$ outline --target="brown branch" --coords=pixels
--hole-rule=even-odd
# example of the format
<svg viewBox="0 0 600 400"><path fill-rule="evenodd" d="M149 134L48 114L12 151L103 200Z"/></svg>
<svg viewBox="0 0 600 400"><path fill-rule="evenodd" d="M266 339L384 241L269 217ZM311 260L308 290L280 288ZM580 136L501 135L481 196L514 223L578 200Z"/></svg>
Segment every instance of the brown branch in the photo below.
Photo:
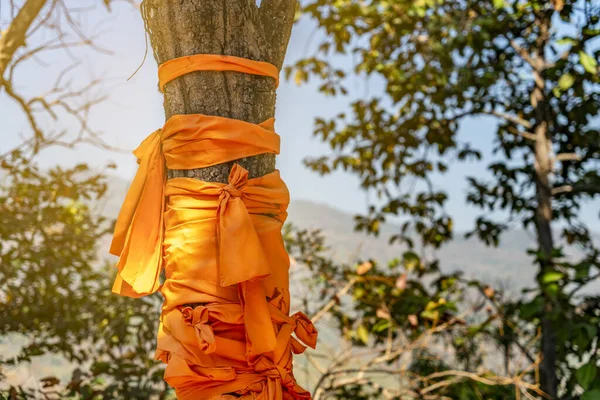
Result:
<svg viewBox="0 0 600 400"><path fill-rule="evenodd" d="M558 162L565 161L580 161L581 157L575 153L563 153L559 154L554 157L555 161L560 161Z"/></svg>
<svg viewBox="0 0 600 400"><path fill-rule="evenodd" d="M80 88L72 88L71 82L65 78L80 62L75 62L61 71L56 78L53 87L46 93L28 98L18 91L13 79L15 71L26 61L32 59L41 62L36 56L47 51L62 50L71 58L75 58L70 49L77 47L88 47L98 51L104 51L95 45L94 38L84 33L85 24L80 23L75 14L87 10L83 8L67 7L64 0L26 0L0 39L0 88L4 87L8 97L16 102L27 119L33 134L29 137L23 137L22 143L0 156L0 160L16 150L30 151L34 154L44 148L55 146L72 148L79 144L86 143L101 148L120 152L124 150L109 145L100 138L100 134L88 125L89 113L94 106L106 99L105 94L94 92L101 82L97 78ZM61 121L65 117L74 119L78 130L67 135L67 130L47 128L40 118L46 114L55 121ZM44 36L37 45L24 49L25 41L33 35L38 36L36 31L43 27L48 30L49 36L44 31ZM61 26L61 22L67 26Z"/></svg>
<svg viewBox="0 0 600 400"><path fill-rule="evenodd" d="M81 29L80 25L72 18L71 13L65 4L61 1L59 4L62 9L63 9L66 20L71 28L76 34L84 43L92 48L97 51L106 54L113 54L113 52L109 50L103 48L97 45L92 38L86 35Z"/></svg>
<svg viewBox="0 0 600 400"><path fill-rule="evenodd" d="M572 185L564 185L562 186L553 188L552 191L552 195L554 196L559 195L565 193L569 193L573 192L574 189Z"/></svg>
<svg viewBox="0 0 600 400"><path fill-rule="evenodd" d="M495 116L499 118L503 119L514 124L523 126L526 129L530 129L533 127L532 126L530 122L520 117L513 115L501 112L495 111L491 111L487 112L482 110L481 114L485 114Z"/></svg>
<svg viewBox="0 0 600 400"><path fill-rule="evenodd" d="M352 287L357 281L359 277L354 277L342 288L333 296L329 302L310 318L313 323L315 323L319 320L338 302L340 297L345 295Z"/></svg>
<svg viewBox="0 0 600 400"><path fill-rule="evenodd" d="M512 134L517 136L521 136L528 140L535 141L537 140L537 136L533 133L529 132L520 131L513 126L507 126L507 131Z"/></svg>
<svg viewBox="0 0 600 400"><path fill-rule="evenodd" d="M498 303L493 296L488 296L486 293L484 288L477 284L477 288L481 295L491 303L494 307L498 315L502 320L502 322L512 328L515 332L520 333L518 327L514 325L511 321L506 318L506 316ZM516 345L532 364L535 362L535 358L531 354L524 345L521 344L518 339L517 339L512 342Z"/></svg>
<svg viewBox="0 0 600 400"><path fill-rule="evenodd" d="M533 59L528 51L517 43L514 39L511 39L510 42L511 47L517 52L521 58L525 61L534 69L536 69L537 65L534 59Z"/></svg>
<svg viewBox="0 0 600 400"><path fill-rule="evenodd" d="M591 183L586 182L582 183L577 183L573 185L565 185L553 188L552 191L552 196L570 193L576 194L581 193L585 193L592 196L595 195L600 194L600 183Z"/></svg>
<svg viewBox="0 0 600 400"><path fill-rule="evenodd" d="M36 22L32 25L27 34L27 38L39 31L42 27L47 26L48 22L53 15L59 0L52 0L48 7L47 7L45 15L40 18L38 18Z"/></svg>
<svg viewBox="0 0 600 400"><path fill-rule="evenodd" d="M8 28L0 38L0 77L3 77L6 69L13 57L17 49L25 45L25 40L28 30L40 12L47 0L27 0L11 23Z"/></svg>
<svg viewBox="0 0 600 400"><path fill-rule="evenodd" d="M539 389L539 385L525 382L522 379L526 372L538 366L540 362L539 358L535 363L533 363L524 371L520 374L514 377L488 376L485 377L477 374L464 371L452 370L437 372L429 375L424 379L431 380L443 377L451 377L451 379L440 381L428 386L420 391L420 393L425 394L450 385L458 381L465 379L476 381L489 386L502 386L513 385L524 393L528 391L532 391L541 396L550 399L550 397Z"/></svg>
<svg viewBox="0 0 600 400"><path fill-rule="evenodd" d="M357 373L357 379L363 379L365 374L373 372L380 372L384 370L373 367L383 363L387 363L395 359L404 353L407 353L416 348L426 346L427 340L437 333L445 331L454 326L456 322L461 321L463 316L459 316L439 325L430 328L421 333L416 339L403 346L398 346L391 352L385 351L384 354L378 356L365 363L359 368L349 369L345 367L350 360L345 360L335 363L329 367L326 373L322 375L314 388L314 396L315 400L319 399L326 389L322 386L328 378L351 373ZM400 370L395 373L405 373L405 371ZM342 290L351 287L347 284ZM330 301L326 307L330 305L333 306ZM342 370L336 368L343 366ZM328 386L332 387L333 382ZM333 298L334 304L336 298ZM354 352L352 355L357 356ZM369 353L373 352L370 349Z"/></svg>
<svg viewBox="0 0 600 400"><path fill-rule="evenodd" d="M30 125L34 133L35 141L41 141L44 139L44 135L38 125L32 110L26 100L14 91L11 83L1 78L0 75L0 84L5 90L8 96L14 99L19 105L25 114Z"/></svg>
<svg viewBox="0 0 600 400"><path fill-rule="evenodd" d="M455 121L467 116L482 115L488 115L497 117L515 125L521 126L528 130L532 128L532 124L530 122L523 118L513 115L497 111L469 111L456 115L448 121ZM516 129L509 129L510 133L521 136L530 140L536 140L535 134L525 131L520 131Z"/></svg>
<svg viewBox="0 0 600 400"><path fill-rule="evenodd" d="M567 296L571 298L579 291L587 285L592 282L598 279L600 279L600 272L596 274L591 276L586 279L582 282L577 285Z"/></svg>

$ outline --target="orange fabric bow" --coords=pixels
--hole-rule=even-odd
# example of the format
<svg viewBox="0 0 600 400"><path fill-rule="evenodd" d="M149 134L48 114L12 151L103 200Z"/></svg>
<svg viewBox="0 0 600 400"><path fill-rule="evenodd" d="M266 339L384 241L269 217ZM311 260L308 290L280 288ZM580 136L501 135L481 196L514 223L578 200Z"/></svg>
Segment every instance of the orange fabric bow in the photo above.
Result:
<svg viewBox="0 0 600 400"><path fill-rule="evenodd" d="M213 330L209 323L209 309L203 306L198 306L194 308L188 306L182 309L183 321L195 329L196 336L198 340L198 346L200 350L207 354L213 353L215 350L215 338Z"/></svg>
<svg viewBox="0 0 600 400"><path fill-rule="evenodd" d="M245 157L262 153L279 153L279 136L273 131L274 119L270 119L259 125L251 124L243 121L212 116L194 115L175 115L168 120L162 130L154 131L134 152L140 165L121 208L109 253L120 256L117 266L119 272L113 288L113 292L132 297L138 297L154 293L159 288L159 277L162 266L163 212L165 208L165 198L166 166L171 169L187 169L200 168ZM200 190L218 195L230 191L227 185L206 183ZM234 206L229 214L235 217L239 216L239 207ZM225 278L230 285L235 280L226 272ZM221 227L227 224L227 220L221 215ZM237 180L242 179L238 171L232 179Z"/></svg>
<svg viewBox="0 0 600 400"><path fill-rule="evenodd" d="M134 152L140 166L128 192L118 218L110 252L119 256L118 273L112 291L126 296L140 297L160 290L164 298L156 357L166 363L165 380L174 387L179 400L223 398L275 400L310 400L310 394L296 384L292 370L292 354L304 352L305 345L315 348L317 332L308 318L300 312L289 317L289 260L281 235L281 227L287 216L289 193L278 172L248 180L248 172L237 163L233 166L227 183L206 182L189 178L166 179L166 170L201 168L263 153L279 153L279 137L274 131L274 118L257 125L226 118L195 114L172 116L161 129L151 134ZM214 69L224 69L275 77L277 70L267 64L225 56L201 55L172 60L160 67L161 87L168 81L191 71ZM165 282L160 285L160 273L165 270ZM194 309L186 304L199 304Z"/></svg>

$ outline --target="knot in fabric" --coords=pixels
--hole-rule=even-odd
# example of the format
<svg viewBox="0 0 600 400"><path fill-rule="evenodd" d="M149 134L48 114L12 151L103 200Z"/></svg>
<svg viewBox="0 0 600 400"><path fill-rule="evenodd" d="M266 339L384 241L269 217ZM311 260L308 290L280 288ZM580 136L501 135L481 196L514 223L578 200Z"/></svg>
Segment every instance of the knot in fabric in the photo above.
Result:
<svg viewBox="0 0 600 400"><path fill-rule="evenodd" d="M242 189L241 187L239 188L229 183L223 190L223 191L228 193L231 197L242 197Z"/></svg>
<svg viewBox="0 0 600 400"><path fill-rule="evenodd" d="M255 366L255 372L261 375L262 379L258 382L249 386L244 390L239 393L243 395L242 398L266 400L277 399L286 399L303 400L310 399L310 393L299 387L295 380L293 373L290 368L285 367L275 364L268 359L263 357L258 365ZM282 388L285 388L286 395L284 397Z"/></svg>
<svg viewBox="0 0 600 400"><path fill-rule="evenodd" d="M229 175L228 182L222 189L219 199L219 206L217 210L217 215L222 216L225 212L229 198L242 198L242 191L248 180L248 171L238 164L234 164Z"/></svg>
<svg viewBox="0 0 600 400"><path fill-rule="evenodd" d="M271 273L268 261L252 220L242 196L244 190L248 182L248 171L238 164L234 164L229 175L228 184L222 186L217 212L217 236L219 244L219 282L221 286L228 286L247 281L263 279ZM238 263L242 259L246 264L242 269Z"/></svg>
<svg viewBox="0 0 600 400"><path fill-rule="evenodd" d="M274 118L269 119L260 124L253 124L239 120L199 114L172 115L164 126L147 137L133 153L137 159L139 167L121 208L115 227L110 253L119 257L117 264L118 272L113 288L113 292L130 297L140 297L156 292L160 286L160 273L164 264L163 256L164 218L167 181L166 169L187 169L202 168L263 153L279 154L280 138L274 131ZM240 199L244 188L248 181L247 171L236 164L233 168L228 185L195 180L198 193L219 198L219 208L224 212L230 198ZM174 178L183 181L190 178Z"/></svg>
<svg viewBox="0 0 600 400"><path fill-rule="evenodd" d="M314 325L310 319L305 314L301 312L297 312L291 317L295 324L294 332L298 338L305 344L310 347L314 349L316 346L317 341L318 333Z"/></svg>
<svg viewBox="0 0 600 400"><path fill-rule="evenodd" d="M198 306L194 308L187 306L181 310L184 321L189 325L193 326L195 331L196 336L200 350L207 354L213 353L216 349L216 345L215 336L212 328L209 323L209 309L204 306Z"/></svg>
<svg viewBox="0 0 600 400"><path fill-rule="evenodd" d="M293 389L295 385L295 381L292 376L291 371L278 365L274 365L265 371L261 371L264 375L272 379L280 379L282 384L289 389Z"/></svg>

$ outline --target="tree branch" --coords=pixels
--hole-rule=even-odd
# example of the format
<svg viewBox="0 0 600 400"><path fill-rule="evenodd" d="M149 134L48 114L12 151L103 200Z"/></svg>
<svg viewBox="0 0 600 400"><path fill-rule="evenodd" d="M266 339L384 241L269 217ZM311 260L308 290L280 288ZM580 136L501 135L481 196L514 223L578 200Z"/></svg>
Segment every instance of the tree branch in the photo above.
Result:
<svg viewBox="0 0 600 400"><path fill-rule="evenodd" d="M555 156L555 161L580 161L581 159L581 157L575 153L562 153Z"/></svg>
<svg viewBox="0 0 600 400"><path fill-rule="evenodd" d="M594 195L600 194L600 184L588 183L577 183L573 185L565 185L553 188L552 193L553 197L554 196L567 193L579 194L577 193L585 193L593 196Z"/></svg>
<svg viewBox="0 0 600 400"><path fill-rule="evenodd" d="M315 323L325 315L337 302L339 298L347 293L357 281L357 277L354 277L341 289L337 292L329 302L310 318L313 323Z"/></svg>
<svg viewBox="0 0 600 400"><path fill-rule="evenodd" d="M509 41L511 46L519 55L524 60L535 70L537 66L535 62L527 50L521 46L513 39Z"/></svg>
<svg viewBox="0 0 600 400"><path fill-rule="evenodd" d="M587 279L579 284L579 285L572 290L568 295L569 298L571 298L579 291L588 284L600 278L600 272L596 274L591 276Z"/></svg>
<svg viewBox="0 0 600 400"><path fill-rule="evenodd" d="M511 134L524 137L525 138L532 141L536 141L538 137L534 134L530 132L520 131L513 126L510 126L506 128Z"/></svg>
<svg viewBox="0 0 600 400"><path fill-rule="evenodd" d="M44 137L43 133L39 127L35 118L32 110L30 106L24 98L19 95L14 91L11 83L3 79L0 74L0 86L4 88L8 96L14 99L18 103L25 114L30 125L34 133L34 141L36 142L43 141Z"/></svg>
<svg viewBox="0 0 600 400"><path fill-rule="evenodd" d="M4 77L4 73L14 54L18 48L25 45L25 39L29 28L35 19L39 14L42 8L46 3L47 0L27 0L7 29L0 38L0 77Z"/></svg>
<svg viewBox="0 0 600 400"><path fill-rule="evenodd" d="M501 112L496 111L492 111L488 112L482 111L481 114L485 114L495 116L499 118L503 119L514 124L520 125L524 127L526 129L531 129L532 127L531 123L528 121L520 117Z"/></svg>
<svg viewBox="0 0 600 400"><path fill-rule="evenodd" d="M497 111L468 111L457 115L450 119L453 121L460 119L467 116L478 115L489 115L497 117L513 124L522 126L526 129L532 129L532 124L528 121L523 118L505 113ZM535 140L535 136L534 133L517 131L518 132L512 132L530 139Z"/></svg>

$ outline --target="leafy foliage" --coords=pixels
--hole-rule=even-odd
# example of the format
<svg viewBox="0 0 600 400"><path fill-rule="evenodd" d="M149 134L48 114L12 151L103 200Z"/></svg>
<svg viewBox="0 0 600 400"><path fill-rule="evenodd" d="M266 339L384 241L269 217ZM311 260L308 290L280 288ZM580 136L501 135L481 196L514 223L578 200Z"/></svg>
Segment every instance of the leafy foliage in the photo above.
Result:
<svg viewBox="0 0 600 400"><path fill-rule="evenodd" d="M44 392L59 391L66 397L76 399L147 399L168 393L162 378L162 368L151 358L158 323L147 315L157 314L160 301L156 298L137 300L112 295L110 289L112 278L107 264L98 262L97 243L110 230L110 225L91 208L91 204L103 196L107 187L105 177L90 172L84 164L71 169L55 168L45 172L17 150L2 161L3 179L0 189L0 214L3 222L0 231L0 336L17 335L25 340L25 344L14 357L0 357L0 371L33 361L38 356L49 354L66 358L74 365L72 380L61 385L57 377L43 378ZM38 390L29 388L10 388L4 395L10 398L34 398Z"/></svg>
<svg viewBox="0 0 600 400"><path fill-rule="evenodd" d="M309 290L305 304L314 321L319 319L325 309L329 314L328 322L350 347L340 353L325 349L318 359L327 359L327 364L312 364L320 373L314 392L315 399L430 398L477 399L481 398L514 399L519 394L537 395L534 385L523 385L523 380L534 380L534 369L540 362L531 356L526 336L519 331L525 327L514 315L503 292L462 277L460 273L447 275L426 264L415 253L407 252L404 257L382 265L372 260L352 265L335 263L328 255L323 236L317 231L312 232L287 226L284 237L290 253L297 264L306 266L310 272L308 282ZM320 301L315 301L314 292L318 292Z"/></svg>
<svg viewBox="0 0 600 400"><path fill-rule="evenodd" d="M363 188L374 193L380 201L372 205L367 215L357 216L357 229L377 234L380 224L393 215L411 216L394 238L410 246L410 259L419 249L438 248L453 238L453 220L445 208L448 195L434 186L433 177L445 175L451 163L482 159L482 151L458 140L459 124L466 118L485 115L499 120L493 141L495 158L487 165L491 180L467 177L470 186L465 202L483 210L468 235L475 235L488 245L498 246L503 232L518 224L537 233L539 248L531 250L532 262L538 265L538 285L520 298L505 302L502 314L518 328L506 348L519 347L518 340L535 341L542 359L542 388L553 397L577 398L582 390L594 393L590 378L598 365L597 331L600 327L598 295L582 295L581 289L599 277L600 263L587 223L577 216L582 203L600 194L600 133L593 121L600 111L598 59L600 52L592 42L600 35L600 8L595 1L490 0L478 1L431 0L339 1L312 0L305 3L301 12L313 19L326 35L315 56L303 59L285 71L300 84L314 76L324 81L319 90L329 96L345 96L348 92L346 85L350 76L361 76L385 82L383 92L351 102L348 111L328 120L316 118L314 134L330 145L333 155L307 159L305 164L322 175L341 168L359 177ZM391 289L369 288L367 298L355 296L355 309L365 309L369 304L392 303L403 297ZM335 65L335 55L354 58L353 71ZM390 309L397 323L406 323L406 312ZM565 256L567 246L578 249L579 261ZM561 248L552 228L561 226ZM436 266L434 257L422 265ZM368 334L377 336L371 324Z"/></svg>

